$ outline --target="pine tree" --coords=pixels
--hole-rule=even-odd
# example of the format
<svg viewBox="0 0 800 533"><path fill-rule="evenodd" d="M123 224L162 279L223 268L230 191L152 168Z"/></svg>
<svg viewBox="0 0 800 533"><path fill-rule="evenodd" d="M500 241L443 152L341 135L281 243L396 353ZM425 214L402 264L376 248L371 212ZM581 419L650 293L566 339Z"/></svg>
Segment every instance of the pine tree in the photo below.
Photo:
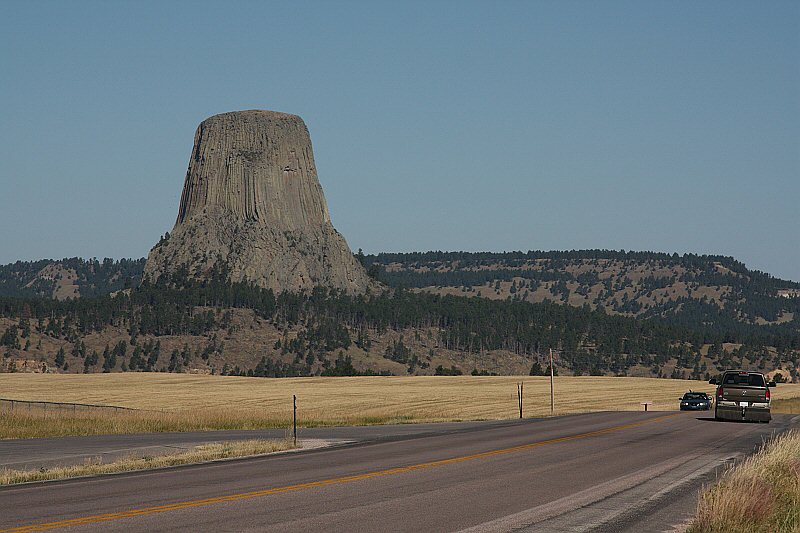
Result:
<svg viewBox="0 0 800 533"><path fill-rule="evenodd" d="M18 336L18 330L17 326L9 326L6 330L2 337L0 337L0 345L6 346L10 348L20 349L20 342Z"/></svg>
<svg viewBox="0 0 800 533"><path fill-rule="evenodd" d="M65 363L65 352L62 345L59 350L56 356L55 361L55 365L57 368L61 368Z"/></svg>

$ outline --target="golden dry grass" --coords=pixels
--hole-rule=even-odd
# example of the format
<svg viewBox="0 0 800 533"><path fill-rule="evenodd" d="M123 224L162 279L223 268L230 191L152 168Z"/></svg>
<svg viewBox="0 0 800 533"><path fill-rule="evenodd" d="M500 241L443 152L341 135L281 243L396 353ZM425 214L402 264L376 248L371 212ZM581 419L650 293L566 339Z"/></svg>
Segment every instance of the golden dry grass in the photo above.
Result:
<svg viewBox="0 0 800 533"><path fill-rule="evenodd" d="M516 383L524 382L525 417L550 415L549 377L478 377L468 376L446 377L421 376L411 377L291 378L275 379L179 374L119 373L82 375L0 374L0 397L24 400L55 401L114 405L142 409L162 410L166 413L135 413L129 414L53 412L48 423L37 423L42 414L32 413L29 421L19 418L13 423L0 415L0 438L19 438L26 436L114 433L272 427L285 427L291 420L292 393L298 396L298 419L300 426L339 425L460 420L505 419L517 417ZM689 389L711 393L714 387L704 382L645 378L589 377L555 377L556 414L609 410L641 410L643 401L653 402L651 410L677 410L679 396ZM780 385L772 395L776 398L800 397L800 385ZM20 409L19 417L28 413Z"/></svg>
<svg viewBox="0 0 800 533"><path fill-rule="evenodd" d="M197 446L194 450L151 457L128 457L109 463L103 463L98 460L79 465L36 470L14 470L4 469L0 470L0 486L27 482L60 479L83 476L133 471L203 462L227 458L261 455L294 448L293 441L288 440L254 440L230 442L212 443Z"/></svg>
<svg viewBox="0 0 800 533"><path fill-rule="evenodd" d="M790 398L778 398L771 403L771 410L773 413L777 413L800 414L800 397L794 397Z"/></svg>
<svg viewBox="0 0 800 533"><path fill-rule="evenodd" d="M696 516L689 530L693 533L755 533L800 532L800 432L793 431L784 434L769 442L757 453L725 473L717 484L708 489L700 498Z"/></svg>
<svg viewBox="0 0 800 533"><path fill-rule="evenodd" d="M176 411L172 412L124 411L117 413L103 410L79 411L74 413L69 410L40 409L36 408L29 410L16 408L14 413L7 411L0 414L0 439L39 438L109 434L121 434L178 431L198 431L236 429L286 428L290 422L286 419L272 419L250 411L236 412L221 409Z"/></svg>

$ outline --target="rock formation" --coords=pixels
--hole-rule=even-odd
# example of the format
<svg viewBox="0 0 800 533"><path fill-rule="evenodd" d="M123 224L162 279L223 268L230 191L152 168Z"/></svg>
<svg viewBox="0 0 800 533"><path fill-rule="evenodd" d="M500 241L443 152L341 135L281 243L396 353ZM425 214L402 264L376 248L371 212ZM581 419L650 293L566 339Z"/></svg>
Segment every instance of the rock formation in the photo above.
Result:
<svg viewBox="0 0 800 533"><path fill-rule="evenodd" d="M309 133L302 119L298 116L270 111L253 110L220 114L206 119L197 128L176 223L170 235L151 250L145 266L144 276L154 281L163 274L185 267L191 277L206 278L215 266L224 267L231 281L248 281L277 291L304 291L318 285L354 293L364 292L373 283L353 256L345 240L333 227L316 171Z"/></svg>

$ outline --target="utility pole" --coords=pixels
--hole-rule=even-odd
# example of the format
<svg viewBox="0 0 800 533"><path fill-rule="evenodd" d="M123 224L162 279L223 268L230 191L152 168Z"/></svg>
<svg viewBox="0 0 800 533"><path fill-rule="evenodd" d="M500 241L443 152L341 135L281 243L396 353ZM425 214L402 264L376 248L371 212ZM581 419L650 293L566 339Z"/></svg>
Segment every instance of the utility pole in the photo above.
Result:
<svg viewBox="0 0 800 533"><path fill-rule="evenodd" d="M549 349L550 361L550 380L551 412L551 416L554 415L554 377L553 356L553 352L552 348Z"/></svg>
<svg viewBox="0 0 800 533"><path fill-rule="evenodd" d="M296 426L297 419L296 412L297 414L296 395L293 395L293 438L295 448L297 445L297 424Z"/></svg>

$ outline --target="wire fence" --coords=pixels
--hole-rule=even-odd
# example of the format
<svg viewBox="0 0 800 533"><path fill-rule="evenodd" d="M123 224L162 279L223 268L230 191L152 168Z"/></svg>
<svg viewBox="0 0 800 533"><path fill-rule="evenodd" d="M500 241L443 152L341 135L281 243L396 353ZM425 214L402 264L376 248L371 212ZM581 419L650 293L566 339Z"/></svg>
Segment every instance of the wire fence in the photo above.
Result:
<svg viewBox="0 0 800 533"><path fill-rule="evenodd" d="M32 411L33 409L46 410L65 410L75 412L81 411L85 412L94 411L112 412L116 413L123 412L139 412L144 410L132 408L108 405L59 402L35 401L31 401L0 398L0 412Z"/></svg>

